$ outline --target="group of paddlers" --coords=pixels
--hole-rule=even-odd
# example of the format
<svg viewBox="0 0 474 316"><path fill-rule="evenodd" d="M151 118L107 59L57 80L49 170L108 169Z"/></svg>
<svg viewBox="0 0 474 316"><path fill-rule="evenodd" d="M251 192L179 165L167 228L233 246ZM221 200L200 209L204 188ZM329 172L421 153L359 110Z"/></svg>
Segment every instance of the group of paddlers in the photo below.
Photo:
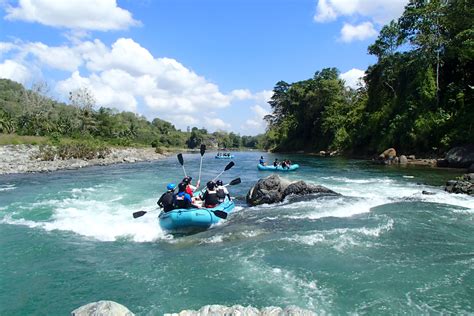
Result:
<svg viewBox="0 0 474 316"><path fill-rule="evenodd" d="M273 166L276 167L280 166L283 168L290 168L290 167L292 163L291 161L287 159L281 161L281 162L277 159L279 158L275 158L274 163L273 161ZM261 156L259 162L260 165L265 166L267 165L265 161L263 156Z"/></svg>
<svg viewBox="0 0 474 316"><path fill-rule="evenodd" d="M217 155L219 157L231 157L231 153L224 153L218 152Z"/></svg>
<svg viewBox="0 0 474 316"><path fill-rule="evenodd" d="M173 183L169 183L167 186L167 190L160 198L157 203L161 208L162 206L164 212L168 212L175 209L202 208L200 207L211 208L215 207L224 201L226 197L230 200L230 196L228 191L221 180L207 182L206 188L197 195L195 193L198 189L200 183L198 181L197 186L192 185L192 177L186 176L178 186L178 192L175 192L177 186Z"/></svg>

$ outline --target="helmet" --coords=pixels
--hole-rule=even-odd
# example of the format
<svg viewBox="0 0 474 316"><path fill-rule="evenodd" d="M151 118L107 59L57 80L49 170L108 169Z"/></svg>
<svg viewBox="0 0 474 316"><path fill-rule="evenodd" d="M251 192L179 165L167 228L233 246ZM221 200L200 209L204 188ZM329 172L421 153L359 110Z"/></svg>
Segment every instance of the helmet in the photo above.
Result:
<svg viewBox="0 0 474 316"><path fill-rule="evenodd" d="M182 182L188 184L192 181L192 177L190 176L185 176L187 177L183 178Z"/></svg>
<svg viewBox="0 0 474 316"><path fill-rule="evenodd" d="M167 190L170 190L171 191L175 189L176 185L173 183L169 183L167 186Z"/></svg>
<svg viewBox="0 0 474 316"><path fill-rule="evenodd" d="M223 185L223 181L221 180L217 180L216 183L217 186L222 186Z"/></svg>
<svg viewBox="0 0 474 316"><path fill-rule="evenodd" d="M217 184L212 181L208 181L206 187L207 185L207 188L211 190L215 188L216 185Z"/></svg>

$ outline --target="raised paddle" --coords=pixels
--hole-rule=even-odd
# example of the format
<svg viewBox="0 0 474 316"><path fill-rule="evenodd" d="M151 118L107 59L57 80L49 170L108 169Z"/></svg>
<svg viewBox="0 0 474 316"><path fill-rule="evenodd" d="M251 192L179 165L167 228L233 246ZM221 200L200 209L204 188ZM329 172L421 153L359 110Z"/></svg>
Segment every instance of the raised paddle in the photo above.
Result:
<svg viewBox="0 0 474 316"><path fill-rule="evenodd" d="M212 180L213 181L214 181L218 178L219 178L220 175L222 175L222 173L228 170L234 166L236 164L232 161L228 163L223 171Z"/></svg>
<svg viewBox="0 0 474 316"><path fill-rule="evenodd" d="M198 181L197 183L200 184L201 173L202 165L203 156L206 150L206 146L205 144L201 144L200 148L200 152L201 156L200 165Z"/></svg>
<svg viewBox="0 0 474 316"><path fill-rule="evenodd" d="M184 161L182 153L179 153L177 156L178 160L181 165L182 166L185 177L187 176L184 166Z"/></svg>

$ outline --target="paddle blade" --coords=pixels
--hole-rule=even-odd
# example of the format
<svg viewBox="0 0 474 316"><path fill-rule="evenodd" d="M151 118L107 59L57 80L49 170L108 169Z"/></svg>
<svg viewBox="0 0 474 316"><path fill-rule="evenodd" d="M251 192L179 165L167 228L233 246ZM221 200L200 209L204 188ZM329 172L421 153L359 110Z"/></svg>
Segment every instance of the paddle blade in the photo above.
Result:
<svg viewBox="0 0 474 316"><path fill-rule="evenodd" d="M146 214L148 212L144 211L137 211L139 212L134 212L133 214L133 218L137 218L142 216Z"/></svg>
<svg viewBox="0 0 474 316"><path fill-rule="evenodd" d="M228 184L231 185L236 185L241 183L241 179L239 178L237 178L233 180Z"/></svg>
<svg viewBox="0 0 474 316"><path fill-rule="evenodd" d="M200 152L201 156L203 156L206 150L206 146L205 144L201 144L200 148Z"/></svg>
<svg viewBox="0 0 474 316"><path fill-rule="evenodd" d="M184 165L184 161L183 156L180 152L177 156L179 162L182 166Z"/></svg>
<svg viewBox="0 0 474 316"><path fill-rule="evenodd" d="M224 171L226 171L233 167L235 164L232 160L225 168Z"/></svg>
<svg viewBox="0 0 474 316"><path fill-rule="evenodd" d="M228 215L226 212L217 210L215 211L211 211L218 217L224 219L226 219Z"/></svg>

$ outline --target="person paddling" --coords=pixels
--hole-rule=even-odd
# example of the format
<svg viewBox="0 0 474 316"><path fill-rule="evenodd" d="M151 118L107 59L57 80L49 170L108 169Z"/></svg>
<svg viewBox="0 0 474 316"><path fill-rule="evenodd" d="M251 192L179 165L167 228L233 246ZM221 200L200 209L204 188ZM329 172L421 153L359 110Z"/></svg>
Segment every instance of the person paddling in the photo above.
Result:
<svg viewBox="0 0 474 316"><path fill-rule="evenodd" d="M176 208L185 209L191 208L192 206L192 201L191 197L186 191L187 185L183 182L181 182L178 186L178 192L174 197L174 203Z"/></svg>
<svg viewBox="0 0 474 316"><path fill-rule="evenodd" d="M162 195L157 202L158 206L162 208L165 213L170 211L174 209L174 196L175 184L171 183L170 182L167 186L167 191L164 193Z"/></svg>
<svg viewBox="0 0 474 316"><path fill-rule="evenodd" d="M276 167L279 165L278 159L276 157L273 163L273 166Z"/></svg>
<svg viewBox="0 0 474 316"><path fill-rule="evenodd" d="M212 208L218 205L219 203L219 199L217 195L216 187L216 183L212 181L209 181L206 186L207 188L206 190L200 197L203 202L204 207L208 208Z"/></svg>
<svg viewBox="0 0 474 316"><path fill-rule="evenodd" d="M223 184L222 180L217 180L216 183L217 187L216 189L217 195L219 202L220 203L224 202L226 195L230 201L231 199L230 195L227 189Z"/></svg>
<svg viewBox="0 0 474 316"><path fill-rule="evenodd" d="M265 166L266 164L264 160L264 158L265 157L261 156L259 162L260 165Z"/></svg>

